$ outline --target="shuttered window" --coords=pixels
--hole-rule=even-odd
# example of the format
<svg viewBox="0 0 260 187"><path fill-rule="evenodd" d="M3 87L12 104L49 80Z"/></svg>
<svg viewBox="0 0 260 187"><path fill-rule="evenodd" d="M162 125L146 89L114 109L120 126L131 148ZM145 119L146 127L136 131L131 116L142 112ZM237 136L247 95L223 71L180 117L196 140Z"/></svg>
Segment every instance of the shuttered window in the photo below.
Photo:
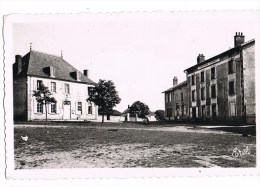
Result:
<svg viewBox="0 0 260 187"><path fill-rule="evenodd" d="M78 113L82 114L82 102L78 102L77 105L77 111Z"/></svg>
<svg viewBox="0 0 260 187"><path fill-rule="evenodd" d="M56 82L51 82L51 92L56 92Z"/></svg>
<svg viewBox="0 0 260 187"><path fill-rule="evenodd" d="M67 83L64 84L65 89L65 93L70 94L70 85Z"/></svg>

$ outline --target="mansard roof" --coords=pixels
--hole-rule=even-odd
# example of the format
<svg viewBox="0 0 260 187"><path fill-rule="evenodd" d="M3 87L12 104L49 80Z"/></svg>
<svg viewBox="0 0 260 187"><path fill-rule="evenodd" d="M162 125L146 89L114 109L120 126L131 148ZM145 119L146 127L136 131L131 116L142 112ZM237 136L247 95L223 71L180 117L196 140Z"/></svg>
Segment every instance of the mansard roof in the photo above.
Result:
<svg viewBox="0 0 260 187"><path fill-rule="evenodd" d="M173 91L182 87L188 86L187 85L187 80L182 82L181 83L166 90L161 93L163 93Z"/></svg>
<svg viewBox="0 0 260 187"><path fill-rule="evenodd" d="M244 47L255 43L255 39L251 39L253 40L250 40L236 47L234 47L223 52L204 61L200 63L190 67L184 70L184 72L194 72L194 69L196 72L196 69L200 66L205 65L205 64L214 62L215 60L222 57L226 55L232 54L238 51Z"/></svg>
<svg viewBox="0 0 260 187"><path fill-rule="evenodd" d="M23 63L23 71L20 73L29 76L33 76L45 78L51 78L49 74L45 71L43 70L49 67L54 67L55 71L55 76L51 79L56 79L80 83L91 84L95 84L95 82L90 79L74 67L61 57L44 53L36 51L31 50L30 52L25 55L22 59ZM77 81L73 75L76 71L80 73L80 81Z"/></svg>

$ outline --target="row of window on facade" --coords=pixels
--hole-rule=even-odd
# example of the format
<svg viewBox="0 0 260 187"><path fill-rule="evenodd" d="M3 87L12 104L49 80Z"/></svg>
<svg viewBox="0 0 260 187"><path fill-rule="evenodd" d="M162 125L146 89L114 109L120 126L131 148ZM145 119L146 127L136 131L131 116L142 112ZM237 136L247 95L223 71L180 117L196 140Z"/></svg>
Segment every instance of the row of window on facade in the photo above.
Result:
<svg viewBox="0 0 260 187"><path fill-rule="evenodd" d="M175 100L177 101L181 100L179 101L184 101L184 97L183 93L180 93L180 97L178 93L175 93L174 96L175 96ZM172 94L170 93L166 93L165 96L165 101L167 102L171 102L172 100Z"/></svg>
<svg viewBox="0 0 260 187"><path fill-rule="evenodd" d="M230 96L236 95L235 94L235 81L230 81L228 85L228 92ZM216 84L212 84L214 85L211 85L211 98L214 98L212 99L216 98L217 94L215 93L217 93ZM202 87L200 90L200 98L201 100L205 100L206 98L206 91L205 87ZM196 90L192 90L191 95L191 99L193 102L196 101Z"/></svg>
<svg viewBox="0 0 260 187"><path fill-rule="evenodd" d="M214 117L212 118L217 117L217 105L218 104L214 103L210 105L202 105L201 108L201 117L211 116ZM179 111L179 107L176 105L175 113L175 117L180 116L185 116L186 114L186 110L185 105L182 105L181 107L181 111ZM235 102L230 102L229 105L229 117L236 116L236 106ZM171 108L167 108L166 115L166 117L172 117L173 115L173 109ZM196 113L197 107L193 107L189 109L191 110L195 110L195 112L193 111L190 112L191 116L194 113ZM210 110L211 108L211 112L210 114ZM206 113L207 111L207 115Z"/></svg>
<svg viewBox="0 0 260 187"><path fill-rule="evenodd" d="M230 96L235 95L235 81L230 81L228 85L228 92ZM217 94L215 93L217 93L216 84L212 84L214 85L211 85L211 98L216 98ZM202 87L200 90L200 98L201 100L205 100L206 98L206 91L205 87ZM165 93L165 98L166 102L171 102L172 100L172 95L171 93L167 93L166 95ZM180 99L182 101L184 100L183 95L183 93L180 94L180 98L179 99L179 94L178 93L174 94L176 101L178 101ZM193 102L196 101L196 90L192 90L191 95L191 99Z"/></svg>
<svg viewBox="0 0 260 187"><path fill-rule="evenodd" d="M49 109L49 113L53 114L57 114L57 103L50 103L48 107ZM83 114L83 111L82 102L76 102L76 114ZM44 105L42 103L38 102L37 103L37 107L36 112L39 113L45 113ZM86 110L87 108L86 114L93 114L93 107L91 102L89 102L87 103L87 107ZM70 105L70 101L64 101L64 105Z"/></svg>
<svg viewBox="0 0 260 187"><path fill-rule="evenodd" d="M71 90L70 89L70 84L68 83L64 83L64 92L68 94L70 94ZM56 88L56 82L53 82L52 80L50 87L50 91L54 93L58 92L57 91ZM37 80L37 91L39 88L43 83L43 81L41 80ZM89 91L91 88L92 87L88 87L88 93Z"/></svg>
<svg viewBox="0 0 260 187"><path fill-rule="evenodd" d="M233 74L234 72L234 65L233 61L229 61L228 64L228 74ZM217 68L213 67L211 69L211 80L217 79L216 78L216 69ZM205 82L205 73L203 70L200 74L200 82L203 83ZM192 75L191 78L191 85L195 85L196 83L195 79L195 75Z"/></svg>
<svg viewBox="0 0 260 187"><path fill-rule="evenodd" d="M175 116L181 117L179 116L185 116L186 114L186 107L185 105L181 105L181 106L177 103L176 102L175 111ZM167 108L166 114L167 112L166 116L168 117L172 117L173 109L171 108Z"/></svg>

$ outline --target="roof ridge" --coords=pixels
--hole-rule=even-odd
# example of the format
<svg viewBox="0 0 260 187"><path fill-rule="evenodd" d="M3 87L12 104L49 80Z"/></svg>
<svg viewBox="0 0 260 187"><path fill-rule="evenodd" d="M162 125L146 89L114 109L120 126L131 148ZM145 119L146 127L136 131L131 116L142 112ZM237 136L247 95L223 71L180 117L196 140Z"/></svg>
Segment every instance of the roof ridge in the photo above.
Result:
<svg viewBox="0 0 260 187"><path fill-rule="evenodd" d="M187 80L185 80L180 83L174 86L173 86L166 90L161 93L163 93L168 91L172 91L173 89L183 85L183 84L187 83Z"/></svg>
<svg viewBox="0 0 260 187"><path fill-rule="evenodd" d="M33 52L40 53L40 54L52 56L63 59L64 60L62 57L54 54L44 52L35 50L32 50L29 52Z"/></svg>
<svg viewBox="0 0 260 187"><path fill-rule="evenodd" d="M65 62L67 63L67 65L71 66L71 67L79 72L83 75L83 73L79 70L64 59L60 56L55 55L50 53L43 52L35 50L30 51L33 52L39 53L45 55L51 56L59 58Z"/></svg>
<svg viewBox="0 0 260 187"><path fill-rule="evenodd" d="M248 41L243 43L243 44L230 48L218 54L213 56L198 64L196 64L192 66L191 66L188 68L184 70L184 72L190 69L201 65L209 62L213 59L230 51L238 49L256 40L254 39L250 39L252 40L248 40Z"/></svg>
<svg viewBox="0 0 260 187"><path fill-rule="evenodd" d="M248 41L243 43L243 44L240 45L243 46L256 40L254 39L252 39Z"/></svg>
<svg viewBox="0 0 260 187"><path fill-rule="evenodd" d="M48 66L53 66L59 70L55 73L56 75L54 76L58 79L69 81L78 82L75 78L76 77L71 74L72 73L76 71L80 72L81 76L80 81L81 83L94 84L96 83L88 77L87 76L83 76L84 74L71 64L67 61L65 60L61 57L54 55L38 51L32 50L27 53L30 57L28 60L28 67L27 74L37 76L48 77L48 76L44 70L42 69Z"/></svg>

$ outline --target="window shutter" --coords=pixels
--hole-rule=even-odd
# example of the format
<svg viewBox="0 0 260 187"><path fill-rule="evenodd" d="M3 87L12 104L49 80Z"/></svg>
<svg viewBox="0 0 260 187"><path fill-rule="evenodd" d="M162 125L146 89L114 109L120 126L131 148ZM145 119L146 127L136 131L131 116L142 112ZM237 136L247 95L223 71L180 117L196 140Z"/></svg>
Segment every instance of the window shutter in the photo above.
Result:
<svg viewBox="0 0 260 187"><path fill-rule="evenodd" d="M196 107L196 118L198 118L198 107Z"/></svg>
<svg viewBox="0 0 260 187"><path fill-rule="evenodd" d="M61 87L63 95L65 92L65 83L61 82Z"/></svg>
<svg viewBox="0 0 260 187"><path fill-rule="evenodd" d="M37 113L37 100L35 99L33 99L33 109L34 113Z"/></svg>
<svg viewBox="0 0 260 187"><path fill-rule="evenodd" d="M60 109L59 104L60 103L56 102L56 113L59 114L60 114Z"/></svg>
<svg viewBox="0 0 260 187"><path fill-rule="evenodd" d="M45 86L47 86L49 91L51 91L51 81L47 80L47 85Z"/></svg>
<svg viewBox="0 0 260 187"><path fill-rule="evenodd" d="M190 118L192 118L192 108L190 108Z"/></svg>
<svg viewBox="0 0 260 187"><path fill-rule="evenodd" d="M45 106L46 105L42 104L43 113L45 113Z"/></svg>
<svg viewBox="0 0 260 187"><path fill-rule="evenodd" d="M95 115L96 113L96 109L93 103L91 101L92 114Z"/></svg>
<svg viewBox="0 0 260 187"><path fill-rule="evenodd" d="M47 109L48 107L48 112L50 115L51 111L51 104L48 104Z"/></svg>
<svg viewBox="0 0 260 187"><path fill-rule="evenodd" d="M37 90L37 80L35 79L32 80L33 84L33 90Z"/></svg>
<svg viewBox="0 0 260 187"><path fill-rule="evenodd" d="M77 102L75 102L75 114L78 114L77 106Z"/></svg>
<svg viewBox="0 0 260 187"><path fill-rule="evenodd" d="M73 85L71 84L69 84L69 94L73 95L73 87L72 89Z"/></svg>
<svg viewBox="0 0 260 187"><path fill-rule="evenodd" d="M216 104L216 116L218 116L218 104Z"/></svg>

